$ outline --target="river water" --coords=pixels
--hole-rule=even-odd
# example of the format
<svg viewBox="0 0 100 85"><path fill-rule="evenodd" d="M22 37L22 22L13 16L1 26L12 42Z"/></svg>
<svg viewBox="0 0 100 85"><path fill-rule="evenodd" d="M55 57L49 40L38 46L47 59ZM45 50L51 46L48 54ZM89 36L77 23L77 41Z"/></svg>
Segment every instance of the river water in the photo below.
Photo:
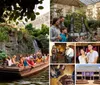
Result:
<svg viewBox="0 0 100 85"><path fill-rule="evenodd" d="M0 82L0 85L49 85L49 73L48 69L46 70L41 72L35 75L33 75L29 77L18 80L12 81L8 81Z"/></svg>

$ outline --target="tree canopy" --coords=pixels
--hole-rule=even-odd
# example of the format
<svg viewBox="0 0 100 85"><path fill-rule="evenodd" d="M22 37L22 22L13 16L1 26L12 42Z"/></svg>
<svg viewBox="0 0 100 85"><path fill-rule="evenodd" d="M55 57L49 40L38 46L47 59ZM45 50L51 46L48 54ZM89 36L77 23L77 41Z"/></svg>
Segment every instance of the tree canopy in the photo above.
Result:
<svg viewBox="0 0 100 85"><path fill-rule="evenodd" d="M4 22L7 21L4 19L8 19L7 20L11 21L11 20L16 21L16 19L22 20L24 16L25 18L25 16L28 17L24 20L28 21L26 20L29 19L34 20L36 17L36 15L39 15L39 12L35 12L34 10L36 5L38 4L42 4L43 2L43 0L0 0L0 22ZM41 6L39 6L38 9L43 9L43 7Z"/></svg>

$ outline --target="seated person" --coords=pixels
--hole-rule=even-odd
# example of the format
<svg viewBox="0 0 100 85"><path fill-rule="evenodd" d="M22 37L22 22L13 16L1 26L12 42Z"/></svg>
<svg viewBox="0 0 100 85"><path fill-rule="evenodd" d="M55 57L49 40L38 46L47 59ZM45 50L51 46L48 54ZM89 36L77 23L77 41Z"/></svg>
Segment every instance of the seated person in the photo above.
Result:
<svg viewBox="0 0 100 85"><path fill-rule="evenodd" d="M30 67L34 67L35 65L34 60L33 62L33 58L29 58L31 59L27 60L27 62Z"/></svg>
<svg viewBox="0 0 100 85"><path fill-rule="evenodd" d="M28 63L27 59L24 57L23 56L23 61L24 67L29 66Z"/></svg>
<svg viewBox="0 0 100 85"><path fill-rule="evenodd" d="M16 56L15 54L12 58L12 62L15 67L18 63L17 61L16 63Z"/></svg>
<svg viewBox="0 0 100 85"><path fill-rule="evenodd" d="M7 58L8 66L12 66L13 64L11 59L9 55Z"/></svg>
<svg viewBox="0 0 100 85"><path fill-rule="evenodd" d="M45 62L46 60L46 55L45 53L42 57L42 61Z"/></svg>
<svg viewBox="0 0 100 85"><path fill-rule="evenodd" d="M3 64L2 64L4 67L9 65L8 64L7 58L3 58Z"/></svg>
<svg viewBox="0 0 100 85"><path fill-rule="evenodd" d="M38 56L36 60L36 63L41 63L42 61L42 57L40 56Z"/></svg>
<svg viewBox="0 0 100 85"><path fill-rule="evenodd" d="M33 56L34 63L36 63L36 59L37 57L35 53Z"/></svg>
<svg viewBox="0 0 100 85"><path fill-rule="evenodd" d="M18 67L23 67L24 65L23 61L24 63L23 57L20 57L20 61L19 62Z"/></svg>

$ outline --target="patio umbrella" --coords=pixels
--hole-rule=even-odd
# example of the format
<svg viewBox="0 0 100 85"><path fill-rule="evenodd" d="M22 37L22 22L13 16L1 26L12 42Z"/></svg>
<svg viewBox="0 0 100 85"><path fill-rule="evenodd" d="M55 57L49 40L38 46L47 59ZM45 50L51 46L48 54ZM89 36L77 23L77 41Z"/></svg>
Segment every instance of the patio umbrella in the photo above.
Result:
<svg viewBox="0 0 100 85"><path fill-rule="evenodd" d="M0 50L0 59L3 59L7 57L7 53L6 55L5 51Z"/></svg>

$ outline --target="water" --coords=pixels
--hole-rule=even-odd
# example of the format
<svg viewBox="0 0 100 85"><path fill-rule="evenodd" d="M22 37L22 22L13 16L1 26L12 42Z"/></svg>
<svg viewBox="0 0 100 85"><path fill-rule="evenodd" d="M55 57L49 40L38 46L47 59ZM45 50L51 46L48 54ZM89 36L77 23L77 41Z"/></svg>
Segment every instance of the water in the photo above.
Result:
<svg viewBox="0 0 100 85"><path fill-rule="evenodd" d="M2 83L0 83L0 85L49 85L49 72L50 71L46 70L39 73L40 74L35 75L25 78L19 80L11 81L7 81L6 83L6 81Z"/></svg>
<svg viewBox="0 0 100 85"><path fill-rule="evenodd" d="M35 50L35 53L39 51L39 48L36 40L33 40L33 46Z"/></svg>

